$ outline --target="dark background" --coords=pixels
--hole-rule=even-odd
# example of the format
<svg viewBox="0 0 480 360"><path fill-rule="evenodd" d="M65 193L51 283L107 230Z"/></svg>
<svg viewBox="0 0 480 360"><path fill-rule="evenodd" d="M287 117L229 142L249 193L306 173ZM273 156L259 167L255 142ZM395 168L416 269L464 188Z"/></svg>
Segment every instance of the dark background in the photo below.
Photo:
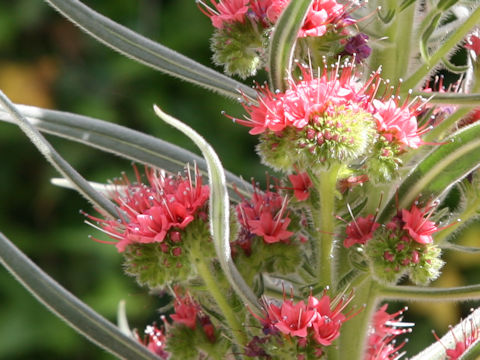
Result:
<svg viewBox="0 0 480 360"><path fill-rule="evenodd" d="M152 104L156 103L167 112L191 125L214 146L226 168L247 178L254 176L261 179L265 170L259 163L254 151L256 139L248 134L246 128L234 124L219 113L224 110L233 115L242 115L242 108L234 102L187 83L169 77L119 55L87 36L40 0L0 1L0 87L14 102L83 114L128 126L196 151L195 146L177 131L162 123L153 113ZM57 175L23 134L13 125L0 122L0 230L13 241L41 267L68 289L104 316L115 322L117 302L126 299L130 326L142 329L150 322L158 319L159 300L122 273L121 258L114 246L100 244L88 239L87 235L101 236L97 231L84 224L78 209L91 210L87 202L74 192L52 186L48 180ZM109 355L78 335L39 304L5 270L0 268L0 359L111 359ZM199 12L193 0L104 0L84 2L101 13L130 28L210 67L209 37L212 31L209 19ZM124 170L131 173L129 161L60 139L48 137L60 153L81 173L90 180L102 182L117 176ZM433 341L429 331L436 324L441 335L449 324L454 324L459 316L459 307L439 303L412 306L408 320L414 315L418 325L409 345L414 350ZM476 282L478 272L469 265L477 260L462 257L461 266L449 265L441 282L442 286ZM433 312L437 313L435 323L424 318Z"/></svg>

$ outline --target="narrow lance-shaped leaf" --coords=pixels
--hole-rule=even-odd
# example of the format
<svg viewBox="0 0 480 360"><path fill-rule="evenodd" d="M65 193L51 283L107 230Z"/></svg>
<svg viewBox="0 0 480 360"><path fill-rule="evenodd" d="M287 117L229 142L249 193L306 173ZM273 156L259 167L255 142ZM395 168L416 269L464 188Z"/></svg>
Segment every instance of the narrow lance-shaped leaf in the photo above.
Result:
<svg viewBox="0 0 480 360"><path fill-rule="evenodd" d="M471 336L471 334L478 330L480 326L480 309L475 309L469 316L447 332L440 340L434 343L415 356L410 359L413 360L429 360L444 359L446 356L446 352L445 348L454 350L458 341L462 342L465 338L465 336ZM461 356L461 360L476 360L480 354L480 349L478 335L476 337L477 338ZM475 334L472 336L475 338Z"/></svg>
<svg viewBox="0 0 480 360"><path fill-rule="evenodd" d="M207 163L209 176L210 194L209 206L210 228L215 248L221 267L233 289L237 294L252 311L256 311L259 305L256 297L244 280L233 262L231 255L229 227L230 220L229 211L230 207L228 193L226 189L225 176L220 160L210 145L197 133L190 127L160 110L157 106L154 106L154 110L159 117L167 123L182 132L192 140L200 149Z"/></svg>
<svg viewBox="0 0 480 360"><path fill-rule="evenodd" d="M291 68L293 53L299 30L302 26L305 18L313 0L296 0L290 2L288 6L283 11L275 26L270 42L268 58L268 64L270 71L270 82L274 90L284 91L286 83L285 80L286 76L291 73Z"/></svg>
<svg viewBox="0 0 480 360"><path fill-rule="evenodd" d="M81 334L94 343L121 359L149 359L153 360L160 359L138 342L122 333L119 329L66 290L35 264L0 232L0 263L39 301L56 315Z"/></svg>
<svg viewBox="0 0 480 360"><path fill-rule="evenodd" d="M384 222L394 215L397 209L397 203L396 199L398 199L398 209L408 208L412 202L421 196L426 201L437 198L446 193L451 186L463 178L476 168L480 166L480 124L475 124L465 128L446 139L444 144L439 145L416 166L403 182L387 204L379 217L379 222Z"/></svg>
<svg viewBox="0 0 480 360"><path fill-rule="evenodd" d="M96 39L124 55L150 67L195 84L199 85L233 99L239 97L240 92L253 98L257 95L252 89L237 81L203 65L164 46L140 35L133 31L96 12L77 0L44 0L71 21Z"/></svg>
<svg viewBox="0 0 480 360"><path fill-rule="evenodd" d="M187 162L196 162L198 167L203 174L207 174L207 165L203 158L178 146L138 131L105 121L81 115L58 111L44 109L32 106L16 105L17 109L24 115L31 124L41 131L58 136L112 153L125 158L154 167L161 168L174 173L182 171ZM226 172L226 176L230 190L230 196L238 198L237 192L247 195L252 192L252 185L230 172ZM14 123L14 119L0 108L0 120ZM233 190L234 183L237 190Z"/></svg>
<svg viewBox="0 0 480 360"><path fill-rule="evenodd" d="M41 153L56 169L60 173L73 184L75 185L77 191L93 204L98 210L113 218L119 217L119 210L110 200L90 186L88 182L66 161L61 157L37 129L28 122L16 108L14 104L6 97L4 93L0 91L0 103L10 115L15 122L28 137Z"/></svg>

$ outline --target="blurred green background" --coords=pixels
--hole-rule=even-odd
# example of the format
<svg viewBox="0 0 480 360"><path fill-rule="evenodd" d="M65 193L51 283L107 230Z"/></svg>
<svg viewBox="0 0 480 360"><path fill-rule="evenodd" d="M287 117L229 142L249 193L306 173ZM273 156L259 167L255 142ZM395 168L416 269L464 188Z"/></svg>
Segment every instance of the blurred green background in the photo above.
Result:
<svg viewBox="0 0 480 360"><path fill-rule="evenodd" d="M254 149L256 139L247 133L247 129L236 125L219 113L224 110L233 115L240 115L243 109L236 103L192 85L169 77L119 55L86 35L41 1L18 0L0 2L0 88L15 102L78 113L128 126L196 151L194 145L154 116L151 105L156 103L167 112L191 125L213 145L227 169L246 178L262 178L265 170L258 162ZM20 131L13 125L0 123L0 151L2 166L0 173L0 231L10 238L41 267L77 296L106 317L114 322L118 302L125 298L131 327L142 328L158 318L157 308L161 302L122 274L121 257L113 246L100 244L88 239L87 235L102 236L84 223L78 209L91 210L88 204L75 192L54 187L48 181L57 175ZM0 359L109 359L113 358L74 332L33 299L4 269L0 267ZM116 21L210 67L209 37L212 31L209 19L199 12L193 0L104 0L84 2ZM130 162L83 146L49 136L58 151L89 180L102 182L117 176L124 170L130 172ZM460 307L440 303L414 306L406 319L417 321L418 334L410 344L412 351L432 341L429 330L436 325L442 335L447 325L455 323L460 313ZM463 273L458 265L448 265L440 286L479 281L477 269L469 264L478 260L462 257ZM441 316L427 321L432 309Z"/></svg>

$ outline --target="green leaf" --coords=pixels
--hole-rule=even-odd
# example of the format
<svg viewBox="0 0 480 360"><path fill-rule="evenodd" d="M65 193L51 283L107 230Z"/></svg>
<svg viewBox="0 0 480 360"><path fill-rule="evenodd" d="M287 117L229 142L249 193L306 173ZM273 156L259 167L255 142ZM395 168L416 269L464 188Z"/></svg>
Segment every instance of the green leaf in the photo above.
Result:
<svg viewBox="0 0 480 360"><path fill-rule="evenodd" d="M420 37L420 42L419 47L421 55L424 60L424 61L428 63L430 59L428 52L429 41L430 37L434 31L437 27L442 16L442 13L438 13L432 20L429 25L425 30Z"/></svg>
<svg viewBox="0 0 480 360"><path fill-rule="evenodd" d="M286 78L291 72L292 59L295 45L299 31L303 24L305 18L313 0L297 0L289 2L291 3L285 8L277 22L270 41L268 59L268 66L270 70L270 83L274 90L284 91L286 88Z"/></svg>
<svg viewBox="0 0 480 360"><path fill-rule="evenodd" d="M203 174L207 174L207 165L203 158L178 146L146 134L115 124L89 117L70 113L44 109L32 106L16 105L19 111L25 116L29 122L41 131L87 145L141 163L166 170L175 173L183 170L187 162L195 162ZM228 171L226 174L231 196L237 199L239 198L237 192L247 196L253 192L252 185ZM6 112L0 109L0 120L14 122L13 118ZM237 191L233 190L235 184Z"/></svg>
<svg viewBox="0 0 480 360"><path fill-rule="evenodd" d="M60 174L74 184L77 191L93 204L96 209L113 218L118 218L120 211L113 203L102 194L98 192L66 161L59 155L51 145L35 127L19 112L14 104L6 97L4 93L0 91L0 103L13 120L28 137L41 153L55 168Z"/></svg>
<svg viewBox="0 0 480 360"><path fill-rule="evenodd" d="M230 242L230 217L229 213L230 207L228 194L226 187L224 170L218 157L211 146L197 133L187 125L165 113L155 105L154 108L156 114L164 121L189 137L200 149L207 163L209 177L210 193L209 205L210 229L220 265L233 289L244 302L253 311L259 308L257 299L253 292L248 286L238 271L231 256Z"/></svg>
<svg viewBox="0 0 480 360"><path fill-rule="evenodd" d="M0 232L0 263L39 301L70 326L89 340L121 359L160 359L145 347L133 339L125 335L115 326L78 299L60 285L36 265Z"/></svg>
<svg viewBox="0 0 480 360"><path fill-rule="evenodd" d="M96 12L79 1L75 0L44 0L76 25L96 39L122 54L143 64L176 77L201 86L231 98L238 98L241 92L255 100L256 93L253 89L237 81L203 65L139 34Z"/></svg>
<svg viewBox="0 0 480 360"><path fill-rule="evenodd" d="M471 247L459 245L451 243L447 243L445 244L441 245L442 249L454 250L455 251L467 253L480 253L480 248L476 247Z"/></svg>
<svg viewBox="0 0 480 360"><path fill-rule="evenodd" d="M443 59L442 57L442 62L446 69L453 73L458 74L462 74L466 72L470 67L467 65L456 65L452 63L449 59L444 57Z"/></svg>
<svg viewBox="0 0 480 360"><path fill-rule="evenodd" d="M480 124L477 123L465 128L446 139L444 144L439 145L420 162L405 179L396 192L387 204L379 217L379 222L386 222L397 212L396 197L398 200L398 209L408 208L414 200L420 197L426 200L428 200L440 197L454 184L463 178L480 165Z"/></svg>
<svg viewBox="0 0 480 360"><path fill-rule="evenodd" d="M429 99L428 103L435 104L445 104L469 106L478 106L480 99L480 93L472 93L468 94L456 93L441 93L435 92L431 93L416 91L411 94L414 96L419 96Z"/></svg>
<svg viewBox="0 0 480 360"><path fill-rule="evenodd" d="M402 11L406 9L411 5L415 3L415 0L403 0L399 8L400 11Z"/></svg>

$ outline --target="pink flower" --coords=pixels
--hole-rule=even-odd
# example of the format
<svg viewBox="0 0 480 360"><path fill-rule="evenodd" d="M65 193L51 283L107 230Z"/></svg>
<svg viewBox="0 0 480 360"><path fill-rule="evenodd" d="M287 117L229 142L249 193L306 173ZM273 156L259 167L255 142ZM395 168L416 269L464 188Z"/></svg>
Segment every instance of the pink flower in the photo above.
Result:
<svg viewBox="0 0 480 360"><path fill-rule="evenodd" d="M440 342L445 349L447 358L447 360L456 360L460 359L465 352L479 339L480 335L480 331L475 322L473 318L474 314L473 313L470 317L460 323L456 328L460 325L463 337L464 338L458 339L453 329L450 329L451 335L455 341L455 348L448 349L442 342L438 337L434 331L433 333L438 342ZM469 326L471 328L468 330Z"/></svg>
<svg viewBox="0 0 480 360"><path fill-rule="evenodd" d="M303 201L307 199L310 195L309 188L313 186L312 182L310 178L306 172L301 173L288 175L288 177L293 186L294 194L295 198L299 201Z"/></svg>
<svg viewBox="0 0 480 360"><path fill-rule="evenodd" d="M262 212L259 220L252 220L248 223L250 224L252 233L262 237L266 243L274 243L286 240L290 238L294 233L286 230L290 222L289 218L282 219L282 213L280 213L273 219L271 212Z"/></svg>
<svg viewBox="0 0 480 360"><path fill-rule="evenodd" d="M173 321L184 324L186 326L192 329L196 329L196 322L198 313L200 309L199 305L192 300L188 294L182 297L177 294L176 295L174 306L175 313L170 316Z"/></svg>
<svg viewBox="0 0 480 360"><path fill-rule="evenodd" d="M339 180L339 189L341 193L345 193L348 190L358 185L361 185L369 180L367 175L363 175L355 176L351 176L347 178Z"/></svg>
<svg viewBox="0 0 480 360"><path fill-rule="evenodd" d="M291 220L286 213L287 199L275 192L269 191L262 193L255 188L251 201L244 199L236 208L237 212L237 216L246 236L249 234L254 234L262 237L266 243L273 243L283 241L287 241L294 233L287 230ZM250 246L250 241L243 245L248 249Z"/></svg>
<svg viewBox="0 0 480 360"><path fill-rule="evenodd" d="M276 23L279 17L284 9L288 4L290 0L272 0L270 5L267 10L266 14L271 23Z"/></svg>
<svg viewBox="0 0 480 360"><path fill-rule="evenodd" d="M340 4L333 0L317 0L313 2L312 7L308 13L303 25L299 33L299 37L304 37L311 36L315 37L322 36L326 33L328 25L335 22L335 20L341 17L345 12L345 6Z"/></svg>
<svg viewBox="0 0 480 360"><path fill-rule="evenodd" d="M254 135L262 133L268 130L275 132L280 132L289 126L300 131L309 124L316 124L320 116L333 115L337 109L341 108L342 112L348 110L355 112L368 109L371 100L368 87L379 74L374 74L365 87L359 87L353 72L354 68L346 67L340 72L338 68L329 71L325 68L319 77L314 77L302 67L303 75L303 80L295 82L292 78L289 82L289 89L282 93L273 93L267 88L263 87L259 88L258 106L247 101L243 105L250 116L246 119L232 119L238 123L251 128L250 133ZM328 138L326 133L321 136Z"/></svg>
<svg viewBox="0 0 480 360"><path fill-rule="evenodd" d="M119 189L111 194L121 211L120 220L102 219L87 215L88 218L98 222L104 232L116 241L115 242L97 241L115 244L119 252L123 252L128 245L135 243L162 243L162 250L168 251L168 246L163 243L171 231L174 237L173 242L178 242L181 237L179 230L185 229L195 218L200 216L205 206L209 196L209 187L202 184L202 180L197 170L195 172L195 177L194 181L189 174L187 178L179 176L175 177L153 169L145 169L149 185L142 184L139 172L135 169L137 176L137 184L131 184L127 177L117 183Z"/></svg>
<svg viewBox="0 0 480 360"><path fill-rule="evenodd" d="M167 339L163 331L156 326L156 324L146 326L145 332L145 336L143 341L135 331L135 336L140 343L147 347L150 351L158 356L162 359L168 359L170 354L165 351L166 341Z"/></svg>
<svg viewBox="0 0 480 360"><path fill-rule="evenodd" d="M465 48L466 48L473 51L477 57L479 56L480 52L480 31L477 29L468 35L466 39Z"/></svg>
<svg viewBox="0 0 480 360"><path fill-rule="evenodd" d="M368 345L365 360L390 360L397 359L398 351L405 345L406 341L396 345L394 340L396 336L411 332L411 326L415 325L412 323L401 323L401 316L407 308L405 308L395 313L390 314L385 311L389 305L385 304L375 313L373 317L368 339Z"/></svg>
<svg viewBox="0 0 480 360"><path fill-rule="evenodd" d="M427 219L431 216L431 211L428 215L427 212L432 209L428 207L423 211L416 207L416 205L412 205L411 211L404 209L402 211L402 219L404 223L403 229L407 230L410 236L417 242L421 244L428 244L433 242L432 234L438 231L435 223ZM424 216L427 214L427 217Z"/></svg>
<svg viewBox="0 0 480 360"><path fill-rule="evenodd" d="M303 338L307 336L307 328L310 327L317 313L312 309L308 309L303 301L301 301L295 305L290 301L285 299L280 308L272 304L271 304L268 310L269 314L269 318L276 319L274 326L284 334Z"/></svg>
<svg viewBox="0 0 480 360"><path fill-rule="evenodd" d="M333 310L331 308L331 304L330 297L324 294L320 300L312 296L309 297L308 304L308 308L316 310L317 315L312 323L313 331L313 339L320 344L326 346L330 345L340 334L340 329L344 321L348 319L341 312L351 299L346 301L340 300Z"/></svg>
<svg viewBox="0 0 480 360"><path fill-rule="evenodd" d="M405 105L401 107L399 107L396 101L392 99L386 100L388 101L373 100L372 104L374 109L374 118L376 119L378 131L382 134L387 141L392 142L397 142L403 146L407 146L413 148L417 148L424 143L419 135L425 133L418 129L416 116L418 107L414 106L410 108Z"/></svg>
<svg viewBox="0 0 480 360"><path fill-rule="evenodd" d="M220 0L218 3L214 0L210 0L214 8L210 7L202 1L198 1L200 10L206 15L210 17L212 23L215 28L221 29L227 24L236 22L243 23L245 19L248 9L248 4L249 0Z"/></svg>
<svg viewBox="0 0 480 360"><path fill-rule="evenodd" d="M344 245L347 249L355 244L366 244L366 242L372 238L375 231L380 225L379 223L375 222L375 215L369 215L366 217L359 217L348 224L346 228L346 232L348 237L344 240Z"/></svg>

